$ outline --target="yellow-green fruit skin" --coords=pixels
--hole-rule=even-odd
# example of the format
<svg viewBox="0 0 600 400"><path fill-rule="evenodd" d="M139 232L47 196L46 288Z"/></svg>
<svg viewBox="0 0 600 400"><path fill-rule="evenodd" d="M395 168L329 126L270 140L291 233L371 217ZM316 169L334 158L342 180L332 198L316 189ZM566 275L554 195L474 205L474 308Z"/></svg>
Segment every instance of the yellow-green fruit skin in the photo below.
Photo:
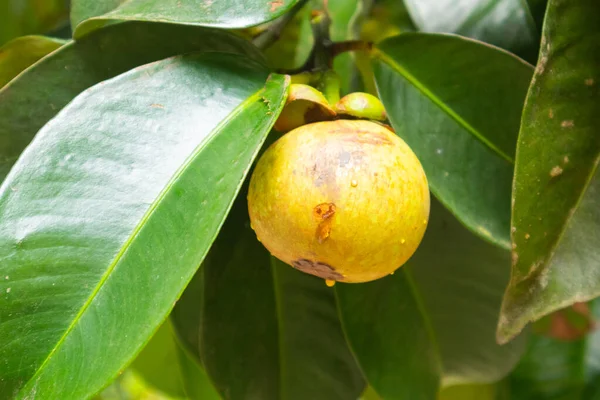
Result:
<svg viewBox="0 0 600 400"><path fill-rule="evenodd" d="M429 216L430 196L426 176L418 159L405 142L388 129L374 122L357 120L336 120L305 125L286 134L269 147L258 162L251 178L248 196L248 202L251 224L259 240L274 256L300 270L327 279L345 282L366 282L386 276L404 264L413 254L422 240Z"/></svg>

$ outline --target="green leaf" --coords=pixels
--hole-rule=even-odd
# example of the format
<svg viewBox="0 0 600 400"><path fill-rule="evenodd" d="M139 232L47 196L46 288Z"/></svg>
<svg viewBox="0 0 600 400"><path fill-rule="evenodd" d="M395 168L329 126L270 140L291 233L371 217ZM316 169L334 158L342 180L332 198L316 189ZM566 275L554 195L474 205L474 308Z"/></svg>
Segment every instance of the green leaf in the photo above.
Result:
<svg viewBox="0 0 600 400"><path fill-rule="evenodd" d="M372 0L328 0L327 5L331 20L330 33L331 40L335 41L356 40L360 38L360 28L367 15L371 8L371 4ZM335 57L334 62L334 69L340 77L341 83L341 94L343 95L357 91L364 91L364 86L360 77L356 59L362 55L348 52ZM366 57L362 54L363 62Z"/></svg>
<svg viewBox="0 0 600 400"><path fill-rule="evenodd" d="M184 387L184 390L188 398L192 400L220 400L221 398L212 384L203 368L190 352L184 348L183 344L178 343L177 349L179 356L180 367L182 375Z"/></svg>
<svg viewBox="0 0 600 400"><path fill-rule="evenodd" d="M492 243L509 249L510 198L513 167L512 163L522 107L533 70L530 65L504 51L475 41L450 35L406 33L382 42L374 53L374 68L378 91L396 133L408 143L419 158L426 172L433 193L465 226Z"/></svg>
<svg viewBox="0 0 600 400"><path fill-rule="evenodd" d="M168 318L159 328L133 362L130 367L150 386L172 397L185 397L185 392L183 386L183 379L179 364L179 356L172 326Z"/></svg>
<svg viewBox="0 0 600 400"><path fill-rule="evenodd" d="M490 384L459 385L445 387L440 393L437 400L499 400L504 399L509 400L509 397L503 395L503 387L495 383Z"/></svg>
<svg viewBox="0 0 600 400"><path fill-rule="evenodd" d="M539 32L541 33L543 22L548 0L527 0L527 4L533 18L537 27Z"/></svg>
<svg viewBox="0 0 600 400"><path fill-rule="evenodd" d="M146 383L140 375L133 370L127 369L105 389L101 393L91 398L94 400L182 400L182 398L174 398L165 394L146 384Z"/></svg>
<svg viewBox="0 0 600 400"><path fill-rule="evenodd" d="M2 0L0 3L0 46L12 39L20 36L32 34L46 33L58 28L63 24L68 22L69 6L69 0L21 0L17 1L13 0Z"/></svg>
<svg viewBox="0 0 600 400"><path fill-rule="evenodd" d="M98 1L94 0L72 0L71 24L74 28L74 37L79 38L95 30L106 26L117 21L132 21L164 22L168 23L232 29L249 27L269 21L287 12L299 0L137 0L133 1L115 0Z"/></svg>
<svg viewBox="0 0 600 400"><path fill-rule="evenodd" d="M365 40L371 41L376 43L390 37L395 36L403 32L412 32L417 29L411 19L405 4L403 1L389 0L378 0L373 6L367 19L361 29L361 37Z"/></svg>
<svg viewBox="0 0 600 400"><path fill-rule="evenodd" d="M367 4L359 18L353 18L352 20L355 25L355 31L359 32L358 38L368 42L377 43L387 38L398 35L402 32L410 32L415 31L414 25L411 21L403 1L389 0L380 0L373 4L369 4L373 0L362 0L362 4ZM348 54L343 54L337 57L334 61L334 65L339 71L344 71L345 66L339 64L347 60L356 62L356 68L352 67L350 78L349 91L364 91L377 96L377 91L370 56L367 52L355 52ZM357 68L360 74L353 72ZM357 38L355 34L353 38ZM342 61L338 61L341 57Z"/></svg>
<svg viewBox="0 0 600 400"><path fill-rule="evenodd" d="M581 337L575 340L565 341L538 334L531 335L526 352L517 366L506 381L510 389L511 399L520 400L536 399L543 400L591 400L598 391L598 378L600 378L600 331L594 329L589 335ZM600 304L597 300L587 304L591 310L593 319L598 320L600 316Z"/></svg>
<svg viewBox="0 0 600 400"><path fill-rule="evenodd" d="M336 309L333 291L321 279L301 273L273 258L259 242L249 225L245 195L240 196L229 217L200 270L178 303L173 314L176 328L186 343L202 360L207 372L225 399L251 398L263 399L357 399L363 389L364 382L344 339Z"/></svg>
<svg viewBox="0 0 600 400"><path fill-rule="evenodd" d="M369 383L382 398L415 399L435 399L440 385L493 382L507 374L519 359L524 344L521 338L503 347L496 344L494 333L503 290L508 280L508 252L490 244L471 234L436 200L432 199L431 219L422 244L407 264L388 277L364 284L337 284L336 289L345 332L356 357Z"/></svg>
<svg viewBox="0 0 600 400"><path fill-rule="evenodd" d="M81 92L94 84L127 71L135 67L164 58L193 51L219 51L245 54L256 59L260 59L256 49L243 40L222 31L203 28L150 23L125 23L109 27L102 31L75 42L68 43L48 57L41 60L0 90L0 182L2 181L18 157L41 127L49 121L62 108Z"/></svg>
<svg viewBox="0 0 600 400"><path fill-rule="evenodd" d="M0 392L13 393L15 398L85 398L102 388L135 355L162 322L193 275L215 237L248 170L284 102L288 79L274 74L268 80L266 68L243 56L221 53L212 53L171 58L144 66L93 87L76 98L41 130L0 187L0 249L4 279L0 280L0 339L5 344L0 349Z"/></svg>
<svg viewBox="0 0 600 400"><path fill-rule="evenodd" d="M275 69L293 69L300 68L307 60L313 47L314 41L310 20L311 8L309 3L300 10L284 28L278 40L266 49L264 53L271 67Z"/></svg>
<svg viewBox="0 0 600 400"><path fill-rule="evenodd" d="M536 25L526 0L472 0L462 1L459 5L453 0L404 0L412 18L419 30L429 32L454 33L480 40L509 50L529 60L535 60L539 37Z"/></svg>
<svg viewBox="0 0 600 400"><path fill-rule="evenodd" d="M219 397L202 368L182 346L176 338L171 321L167 319L161 326L133 362L130 367L147 385L171 397L180 398L203 399L218 399Z"/></svg>
<svg viewBox="0 0 600 400"><path fill-rule="evenodd" d="M40 59L63 45L66 41L48 37L40 36L25 36L13 40L6 44L0 48L0 89L21 72Z"/></svg>
<svg viewBox="0 0 600 400"><path fill-rule="evenodd" d="M586 0L576 3L550 0L544 28L540 57L524 109L518 145L513 193L514 204L512 217L513 265L511 281L506 293L498 330L499 340L507 341L529 322L553 311L577 302L588 300L600 295L600 253L597 248L600 238L600 174L597 169L600 158L600 114L597 109L600 102L600 76L597 69L600 64L600 19L596 0Z"/></svg>

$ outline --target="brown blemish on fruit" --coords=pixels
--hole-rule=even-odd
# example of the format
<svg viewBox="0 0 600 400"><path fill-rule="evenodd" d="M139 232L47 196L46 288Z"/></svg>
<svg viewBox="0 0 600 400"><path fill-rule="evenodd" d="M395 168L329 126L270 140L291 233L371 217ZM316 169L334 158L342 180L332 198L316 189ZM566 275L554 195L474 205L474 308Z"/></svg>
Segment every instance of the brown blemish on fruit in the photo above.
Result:
<svg viewBox="0 0 600 400"><path fill-rule="evenodd" d="M292 262L292 266L297 269L303 272L311 274L325 279L338 281L343 279L343 275L335 271L333 267L326 263L311 260L302 258L304 259L299 259Z"/></svg>
<svg viewBox="0 0 600 400"><path fill-rule="evenodd" d="M594 84L594 80L593 78L589 78L584 81L584 82L586 86L593 86Z"/></svg>
<svg viewBox="0 0 600 400"><path fill-rule="evenodd" d="M334 203L322 203L314 207L313 211L313 215L315 219L319 222L316 231L316 237L319 244L321 244L329 238L331 231L331 227L336 210L336 207Z"/></svg>
<svg viewBox="0 0 600 400"><path fill-rule="evenodd" d="M343 128L345 129L333 130L328 133L335 134L351 134L345 136L341 138L342 140L362 144L385 145L392 145L392 142L388 138L383 135L375 134L365 131L361 131L350 129Z"/></svg>

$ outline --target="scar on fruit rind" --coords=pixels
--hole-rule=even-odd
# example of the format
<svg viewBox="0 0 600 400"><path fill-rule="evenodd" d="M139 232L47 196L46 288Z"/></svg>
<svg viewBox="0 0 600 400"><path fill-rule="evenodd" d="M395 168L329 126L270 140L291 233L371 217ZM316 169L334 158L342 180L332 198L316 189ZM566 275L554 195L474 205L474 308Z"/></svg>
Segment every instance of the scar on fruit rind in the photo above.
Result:
<svg viewBox="0 0 600 400"><path fill-rule="evenodd" d="M331 231L332 218L333 218L336 212L336 207L334 203L321 203L314 207L313 212L314 217L319 221L316 231L316 238L319 244L323 243L329 238Z"/></svg>
<svg viewBox="0 0 600 400"><path fill-rule="evenodd" d="M334 203L321 203L316 206L315 206L313 210L314 212L314 216L318 219L325 220L330 218L334 215L336 211L336 207Z"/></svg>
<svg viewBox="0 0 600 400"><path fill-rule="evenodd" d="M336 280L342 280L344 276L334 270L335 269L329 264L317 261L313 261L308 259L303 258L301 259L295 260L292 262L292 266L297 269L303 272L318 276L325 279Z"/></svg>

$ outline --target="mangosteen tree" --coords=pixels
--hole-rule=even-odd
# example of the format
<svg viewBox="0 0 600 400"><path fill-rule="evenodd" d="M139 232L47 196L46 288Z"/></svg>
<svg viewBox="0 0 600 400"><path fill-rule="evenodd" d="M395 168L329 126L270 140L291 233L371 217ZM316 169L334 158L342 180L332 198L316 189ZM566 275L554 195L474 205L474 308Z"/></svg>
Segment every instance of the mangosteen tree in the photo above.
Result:
<svg viewBox="0 0 600 400"><path fill-rule="evenodd" d="M0 400L9 399L468 399L589 399L598 396L598 334L594 329L600 291L600 228L598 164L600 157L600 20L596 0L473 0L460 5L432 0L330 0L26 1L0 8Z"/></svg>

